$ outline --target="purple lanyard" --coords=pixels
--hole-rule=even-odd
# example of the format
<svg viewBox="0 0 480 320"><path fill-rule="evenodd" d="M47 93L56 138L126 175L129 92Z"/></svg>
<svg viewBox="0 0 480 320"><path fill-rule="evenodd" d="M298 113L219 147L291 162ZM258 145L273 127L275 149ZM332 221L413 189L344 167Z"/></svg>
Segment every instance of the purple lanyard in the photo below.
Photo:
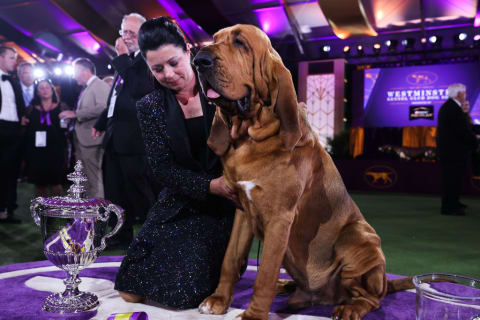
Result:
<svg viewBox="0 0 480 320"><path fill-rule="evenodd" d="M51 126L52 124L50 117L50 113L42 110L40 112L40 123L43 124L45 123L45 121L47 126Z"/></svg>

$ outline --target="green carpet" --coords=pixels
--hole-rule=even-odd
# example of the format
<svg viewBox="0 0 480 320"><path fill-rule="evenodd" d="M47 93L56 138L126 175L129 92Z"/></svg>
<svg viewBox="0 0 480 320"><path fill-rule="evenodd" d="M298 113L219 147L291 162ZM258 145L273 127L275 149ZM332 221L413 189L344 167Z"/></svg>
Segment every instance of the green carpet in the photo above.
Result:
<svg viewBox="0 0 480 320"><path fill-rule="evenodd" d="M479 244L480 216L480 199L476 197L465 197L461 200L469 206L467 210L467 216L461 217L440 215L440 202L438 196L383 193L353 193L352 196L368 221L382 238L382 245L387 261L387 272L405 275L411 275L423 273L438 272L463 274L480 279L480 248ZM17 217L23 220L21 225L0 224L0 265L44 259L42 248L40 232L33 222L28 209L30 200L33 196L33 186L21 182L19 186L19 208L16 213ZM258 245L257 240L252 246L249 258L256 258ZM123 255L123 251L107 251L103 255Z"/></svg>

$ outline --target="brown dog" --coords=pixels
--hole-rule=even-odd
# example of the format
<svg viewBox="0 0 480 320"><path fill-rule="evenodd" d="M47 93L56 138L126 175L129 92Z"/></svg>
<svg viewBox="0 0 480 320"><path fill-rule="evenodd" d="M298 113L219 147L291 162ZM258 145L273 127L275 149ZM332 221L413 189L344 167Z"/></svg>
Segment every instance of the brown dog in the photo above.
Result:
<svg viewBox="0 0 480 320"><path fill-rule="evenodd" d="M303 105L298 104L291 76L265 34L255 26L237 25L219 31L214 36L214 43L202 49L194 59L204 92L218 106L208 142L210 147L222 158L226 182L238 192L243 211L237 210L233 230L223 263L221 276L217 290L198 307L201 313L221 314L226 312L232 301L234 283L240 278L239 271L249 249L254 234L264 242L262 260L255 283L253 298L247 310L241 315L242 319L266 319L276 292L277 279L282 264L295 281L296 289L288 301L290 307L301 308L315 304L342 304L334 309L333 317L339 319L360 319L371 310L379 307L388 287L398 289L403 286L413 287L406 282L387 283L385 272L385 258L380 245L380 239L373 228L366 222L360 211L348 194L333 161L321 146L305 118Z"/></svg>

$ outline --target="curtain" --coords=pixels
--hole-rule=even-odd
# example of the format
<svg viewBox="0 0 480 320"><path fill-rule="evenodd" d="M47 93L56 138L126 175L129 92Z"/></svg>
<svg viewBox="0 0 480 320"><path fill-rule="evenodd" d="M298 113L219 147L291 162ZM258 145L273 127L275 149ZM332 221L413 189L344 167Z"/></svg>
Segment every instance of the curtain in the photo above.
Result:
<svg viewBox="0 0 480 320"><path fill-rule="evenodd" d="M402 146L407 147L436 147L436 143L435 139L436 135L436 127L430 126L414 126L412 127L404 127L402 131Z"/></svg>
<svg viewBox="0 0 480 320"><path fill-rule="evenodd" d="M350 154L351 154L353 158L354 158L364 153L364 128L362 127L357 127L355 128L351 128L350 132L349 147Z"/></svg>

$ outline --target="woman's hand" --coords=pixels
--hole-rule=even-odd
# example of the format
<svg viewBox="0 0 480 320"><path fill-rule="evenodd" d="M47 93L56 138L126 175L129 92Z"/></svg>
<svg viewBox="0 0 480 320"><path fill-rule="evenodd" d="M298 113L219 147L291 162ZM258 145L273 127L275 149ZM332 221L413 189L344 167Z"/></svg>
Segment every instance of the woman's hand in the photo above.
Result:
<svg viewBox="0 0 480 320"><path fill-rule="evenodd" d="M221 176L221 177L211 180L210 185L210 193L217 195L222 196L234 202L238 208L243 209L242 206L239 201L237 193L232 190L225 182L224 176Z"/></svg>

